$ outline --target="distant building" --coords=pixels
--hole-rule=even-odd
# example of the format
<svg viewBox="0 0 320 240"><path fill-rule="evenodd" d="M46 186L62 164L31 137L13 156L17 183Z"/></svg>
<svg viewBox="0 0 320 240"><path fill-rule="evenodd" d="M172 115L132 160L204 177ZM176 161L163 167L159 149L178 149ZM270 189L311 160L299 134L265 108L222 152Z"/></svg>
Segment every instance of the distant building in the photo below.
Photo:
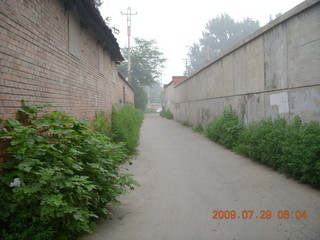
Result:
<svg viewBox="0 0 320 240"><path fill-rule="evenodd" d="M175 101L174 88L182 82L186 80L188 78L185 76L172 76L172 80L170 83L166 84L164 84L164 88L163 103L163 108L167 110L169 109L172 113L175 113Z"/></svg>
<svg viewBox="0 0 320 240"><path fill-rule="evenodd" d="M127 82L123 76L119 73L119 75L117 87L117 95L118 99L117 99L119 104L131 103L132 105L134 102L134 90L132 86Z"/></svg>
<svg viewBox="0 0 320 240"><path fill-rule="evenodd" d="M37 104L50 104L54 109L83 118L93 118L96 111L102 110L110 114L113 103L126 102L133 103L133 90L118 73L118 64L123 60L118 43L111 30L106 26L104 21L95 5L93 0L43 0L39 1L33 0L24 1L14 0L0 0L0 88L0 118L12 117L21 105L21 99Z"/></svg>
<svg viewBox="0 0 320 240"><path fill-rule="evenodd" d="M173 85L175 86L187 79L187 77L185 76L173 76L172 79Z"/></svg>

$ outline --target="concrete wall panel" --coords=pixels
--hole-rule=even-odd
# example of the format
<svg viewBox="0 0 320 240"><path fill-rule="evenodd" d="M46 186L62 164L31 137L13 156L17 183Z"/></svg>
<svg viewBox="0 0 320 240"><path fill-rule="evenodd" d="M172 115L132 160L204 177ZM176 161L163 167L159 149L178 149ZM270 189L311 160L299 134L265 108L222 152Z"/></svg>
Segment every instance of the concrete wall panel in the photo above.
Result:
<svg viewBox="0 0 320 240"><path fill-rule="evenodd" d="M288 87L287 64L287 49L286 24L282 24L275 28L265 34L263 38L264 42L265 69L265 90L274 90L286 88Z"/></svg>
<svg viewBox="0 0 320 240"><path fill-rule="evenodd" d="M264 90L264 58L263 43L263 39L264 38L260 37L250 42L245 46L246 50L246 55L247 83L247 93L249 93L260 92Z"/></svg>
<svg viewBox="0 0 320 240"><path fill-rule="evenodd" d="M276 91L274 92L269 92L265 93L265 102L266 116L269 117L274 118L281 117L288 118L290 113L289 106L288 92L286 91Z"/></svg>
<svg viewBox="0 0 320 240"><path fill-rule="evenodd" d="M301 88L289 90L289 95L290 113L292 117L293 116L300 115L301 119L304 121L320 120L320 86L316 86L318 87Z"/></svg>
<svg viewBox="0 0 320 240"><path fill-rule="evenodd" d="M175 100L176 118L181 121L186 121L195 125L201 123L204 127L223 112L224 108L230 105L234 108L240 118L246 123L268 117L274 118L279 117L289 118L295 115L301 115L303 121L320 120L320 0L308 0L298 6L261 29L235 46L224 55L217 59L176 87L170 92Z"/></svg>
<svg viewBox="0 0 320 240"><path fill-rule="evenodd" d="M257 94L251 94L247 95L247 112L246 116L245 123L247 123L258 120L263 119L265 115L265 106L264 93L261 93Z"/></svg>
<svg viewBox="0 0 320 240"><path fill-rule="evenodd" d="M233 63L232 54L228 55L222 60L222 68L223 90L224 88L223 95L225 96L229 96L233 95L234 91L233 80Z"/></svg>
<svg viewBox="0 0 320 240"><path fill-rule="evenodd" d="M289 87L297 87L318 84L320 83L320 73L319 69L320 65L320 4L315 7L299 14L289 21L287 25L288 43L288 59Z"/></svg>
<svg viewBox="0 0 320 240"><path fill-rule="evenodd" d="M234 90L234 94L245 94L247 91L247 82L246 59L246 55L245 48L243 47L236 50L233 54L233 70L232 68L233 76Z"/></svg>

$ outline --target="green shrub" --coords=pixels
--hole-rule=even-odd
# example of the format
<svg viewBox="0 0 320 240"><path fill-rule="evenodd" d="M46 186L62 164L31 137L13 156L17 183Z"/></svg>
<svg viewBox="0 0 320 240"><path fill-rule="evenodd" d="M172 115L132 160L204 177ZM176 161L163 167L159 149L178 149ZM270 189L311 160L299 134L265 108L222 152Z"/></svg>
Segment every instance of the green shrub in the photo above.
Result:
<svg viewBox="0 0 320 240"><path fill-rule="evenodd" d="M172 113L168 108L167 110L163 109L160 113L160 116L164 117L168 119L173 119L173 117L174 117Z"/></svg>
<svg viewBox="0 0 320 240"><path fill-rule="evenodd" d="M111 131L111 119L108 118L107 114L103 111L97 111L95 115L95 118L92 124L94 131L98 132L104 135L109 136Z"/></svg>
<svg viewBox="0 0 320 240"><path fill-rule="evenodd" d="M140 129L143 119L143 112L135 108L131 105L126 105L119 109L113 106L112 115L112 126L111 137L114 141L119 142L123 142L129 154L132 154L135 150L139 143Z"/></svg>
<svg viewBox="0 0 320 240"><path fill-rule="evenodd" d="M242 123L240 121L238 117L232 109L231 105L230 107L225 108L222 115L216 118L215 120L208 124L206 131L206 136L210 139L214 141L224 145L228 148L232 148L232 147L236 146L238 139L239 135L243 129L244 127Z"/></svg>
<svg viewBox="0 0 320 240"><path fill-rule="evenodd" d="M301 123L300 117L296 117L293 121L288 121L284 119L280 118L273 120L270 119L252 123L247 126L240 134L238 144L238 145L233 149L239 153L266 164L302 182L311 184L313 187L320 188L320 122Z"/></svg>
<svg viewBox="0 0 320 240"><path fill-rule="evenodd" d="M250 124L240 133L239 140L239 144L235 148L236 151L245 155L255 160L260 161L274 168L278 168L280 165L280 159L282 152L281 143L283 142L287 124L286 120L282 119L278 119L274 120L269 119L256 122Z"/></svg>
<svg viewBox="0 0 320 240"><path fill-rule="evenodd" d="M289 175L302 182L311 184L314 187L320 188L320 122L312 122L303 124L295 122L288 125L285 135L284 140L281 145L282 149L282 154L280 158L280 171L281 171Z"/></svg>
<svg viewBox="0 0 320 240"><path fill-rule="evenodd" d="M121 165L127 162L122 145L113 143L105 136L91 131L85 120L76 120L69 116L56 111L49 113L42 113L42 117L38 117L38 112L42 110L42 106L31 105L20 110L29 116L29 125L24 125L16 120L10 118L4 122L1 131L1 138L10 140L11 146L7 149L11 157L0 166L4 168L4 174L0 176L0 239L12 240L19 239L71 239L84 231L89 232L94 224L93 219L101 215L105 215L109 212L105 207L107 203L118 203L117 196L126 192L126 188L132 188L136 183L129 174L125 173L121 170Z"/></svg>
<svg viewBox="0 0 320 240"><path fill-rule="evenodd" d="M199 124L193 128L194 131L198 133L203 133L204 131L204 129L202 125L200 124Z"/></svg>

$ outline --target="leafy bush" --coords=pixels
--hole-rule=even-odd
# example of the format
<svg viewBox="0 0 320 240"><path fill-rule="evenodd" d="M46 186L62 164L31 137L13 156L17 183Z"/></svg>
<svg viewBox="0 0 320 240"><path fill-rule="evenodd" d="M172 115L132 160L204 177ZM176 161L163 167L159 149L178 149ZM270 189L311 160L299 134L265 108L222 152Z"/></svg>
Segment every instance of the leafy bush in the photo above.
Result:
<svg viewBox="0 0 320 240"><path fill-rule="evenodd" d="M239 139L239 143L235 150L255 160L260 161L274 168L278 168L280 163L279 161L282 154L281 144L284 140L286 129L287 123L285 119L279 119L273 120L269 119L267 120L263 120L258 122L254 122L248 125L245 130L240 133Z"/></svg>
<svg viewBox="0 0 320 240"><path fill-rule="evenodd" d="M311 184L314 187L320 188L320 122L312 122L303 124L299 121L295 121L287 126L283 142L281 144L282 154L280 158L280 163L279 170L289 175L302 182Z"/></svg>
<svg viewBox="0 0 320 240"><path fill-rule="evenodd" d="M95 118L92 125L94 130L95 131L107 136L109 136L111 131L111 120L104 111L97 111L95 115Z"/></svg>
<svg viewBox="0 0 320 240"><path fill-rule="evenodd" d="M232 109L231 105L230 107L225 108L222 115L216 118L215 120L208 124L206 131L206 136L210 139L224 145L228 148L232 148L232 147L236 146L238 139L239 135L243 129L245 127L244 126L240 121L238 117Z"/></svg>
<svg viewBox="0 0 320 240"><path fill-rule="evenodd" d="M290 121L280 118L274 120L269 119L251 123L246 127L241 123L231 107L225 109L222 115L209 124L206 131L206 135L212 140L222 144L241 154L270 166L302 182L311 184L313 187L320 188L320 122L302 123L299 116Z"/></svg>
<svg viewBox="0 0 320 240"><path fill-rule="evenodd" d="M160 113L160 116L164 117L168 119L173 119L173 115L171 111L169 109L165 110L167 109L163 109Z"/></svg>
<svg viewBox="0 0 320 240"><path fill-rule="evenodd" d="M4 174L0 176L0 238L8 240L23 239L71 239L84 231L89 232L94 224L93 219L108 213L106 203L118 203L117 196L126 192L126 188L132 188L136 183L129 174L125 173L121 170L121 166L128 161L121 145L112 143L109 138L98 133L92 132L84 120L76 120L69 116L56 111L49 113L42 112L40 117L38 116L43 106L30 105L21 109L29 118L29 125L24 125L16 120L9 118L4 122L1 132L1 138L10 140L11 145L8 149L10 157L5 163L1 164L4 170Z"/></svg>
<svg viewBox="0 0 320 240"><path fill-rule="evenodd" d="M320 188L320 122L301 123L300 118L296 117L292 122L288 122L284 119L266 120L250 124L241 134L239 138L239 145L234 149L238 152L244 155L267 164L289 175L302 182L308 183L315 187Z"/></svg>
<svg viewBox="0 0 320 240"><path fill-rule="evenodd" d="M112 126L111 137L114 141L119 142L123 142L129 154L132 154L135 150L139 143L140 129L143 119L143 112L135 108L131 105L124 105L121 109L117 109L114 105L112 112Z"/></svg>

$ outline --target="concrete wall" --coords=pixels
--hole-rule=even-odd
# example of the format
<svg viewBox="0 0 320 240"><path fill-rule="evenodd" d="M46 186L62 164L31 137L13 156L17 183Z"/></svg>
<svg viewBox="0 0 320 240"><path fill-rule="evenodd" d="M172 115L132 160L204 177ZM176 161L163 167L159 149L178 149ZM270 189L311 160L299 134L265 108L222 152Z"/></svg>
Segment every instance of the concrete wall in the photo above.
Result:
<svg viewBox="0 0 320 240"><path fill-rule="evenodd" d="M175 105L174 103L175 99L174 90L174 85L172 80L170 83L164 86L163 104L163 106L165 109L165 110L169 109L173 114Z"/></svg>
<svg viewBox="0 0 320 240"><path fill-rule="evenodd" d="M232 105L239 115L246 123L263 118L280 116L288 118L299 114L303 121L320 120L320 0L310 0L304 2L242 41L202 69L174 88L170 86L165 89L166 105L174 114L175 119L188 122L194 125L200 124L206 125L221 113L226 106Z"/></svg>
<svg viewBox="0 0 320 240"><path fill-rule="evenodd" d="M96 110L103 110L110 113L112 102L118 102L122 96L122 92L117 95L119 86L122 87L122 80L118 78L118 68L108 49L102 47L97 38L97 34L90 25L80 24L86 21L85 16L79 15L76 10L66 10L64 0L30 0L26 1L14 0L0 0L0 106L0 118L12 117L21 105L20 100L23 99L35 104L51 104L53 109L74 115L79 118L93 118ZM133 102L133 92L128 90L128 100Z"/></svg>

